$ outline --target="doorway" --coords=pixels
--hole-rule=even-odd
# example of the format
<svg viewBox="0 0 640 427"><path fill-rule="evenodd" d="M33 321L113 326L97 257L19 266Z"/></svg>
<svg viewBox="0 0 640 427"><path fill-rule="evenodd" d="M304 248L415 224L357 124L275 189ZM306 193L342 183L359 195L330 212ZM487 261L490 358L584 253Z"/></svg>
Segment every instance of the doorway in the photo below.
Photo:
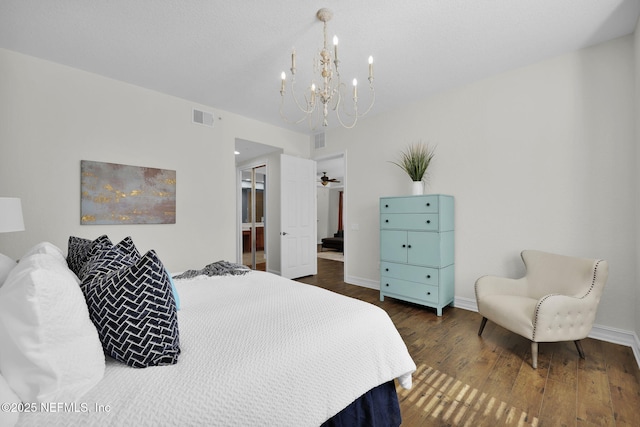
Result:
<svg viewBox="0 0 640 427"><path fill-rule="evenodd" d="M242 177L241 182L241 201L242 231L241 247L242 255L242 263L254 270L266 271L266 255L265 246L266 224L265 218L266 210L266 166L264 164L241 170Z"/></svg>
<svg viewBox="0 0 640 427"><path fill-rule="evenodd" d="M346 246L344 225L346 216L346 201L347 197L346 184L346 153L344 152L322 157L316 157L318 178L317 183L318 211L317 215L318 229L318 258L339 261L343 263L342 270L346 270Z"/></svg>

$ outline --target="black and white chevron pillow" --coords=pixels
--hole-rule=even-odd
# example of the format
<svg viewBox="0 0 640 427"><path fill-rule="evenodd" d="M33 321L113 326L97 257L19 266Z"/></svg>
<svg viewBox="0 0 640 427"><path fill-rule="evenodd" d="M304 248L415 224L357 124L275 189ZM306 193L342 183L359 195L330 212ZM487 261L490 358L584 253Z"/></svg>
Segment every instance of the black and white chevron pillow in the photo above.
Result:
<svg viewBox="0 0 640 427"><path fill-rule="evenodd" d="M130 237L127 237L115 245L105 243L93 245L88 254L88 258L80 270L77 275L82 281L82 288L87 283L100 276L133 264L139 260L141 256Z"/></svg>
<svg viewBox="0 0 640 427"><path fill-rule="evenodd" d="M134 264L95 278L84 285L84 291L91 319L96 327L105 352L114 358L130 366L142 368L146 367L175 364L180 353L178 324L175 303L168 275L162 263L158 258L155 251L151 250L144 255Z"/></svg>
<svg viewBox="0 0 640 427"><path fill-rule="evenodd" d="M74 236L70 236L68 242L67 264L70 270L74 272L74 274L78 275L81 269L88 259L91 249L96 245L106 245L104 244L113 245L107 235L103 235L94 240L91 240Z"/></svg>

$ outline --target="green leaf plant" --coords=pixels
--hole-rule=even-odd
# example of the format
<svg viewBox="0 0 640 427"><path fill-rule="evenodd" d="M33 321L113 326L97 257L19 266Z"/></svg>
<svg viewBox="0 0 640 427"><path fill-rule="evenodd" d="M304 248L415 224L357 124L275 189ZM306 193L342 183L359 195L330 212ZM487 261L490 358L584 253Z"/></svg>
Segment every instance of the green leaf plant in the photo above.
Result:
<svg viewBox="0 0 640 427"><path fill-rule="evenodd" d="M429 165L435 154L435 149L428 146L430 145L420 142L409 145L407 149L401 153L401 159L397 162L390 161L405 171L414 182L424 180Z"/></svg>

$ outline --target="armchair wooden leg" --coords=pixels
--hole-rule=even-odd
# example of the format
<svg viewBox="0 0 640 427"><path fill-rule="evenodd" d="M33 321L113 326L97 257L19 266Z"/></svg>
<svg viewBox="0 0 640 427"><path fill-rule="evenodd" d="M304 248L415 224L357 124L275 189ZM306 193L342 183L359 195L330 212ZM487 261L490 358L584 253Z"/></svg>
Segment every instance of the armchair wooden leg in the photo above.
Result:
<svg viewBox="0 0 640 427"><path fill-rule="evenodd" d="M538 343L533 341L531 343L532 367L535 369L537 369L538 349Z"/></svg>
<svg viewBox="0 0 640 427"><path fill-rule="evenodd" d="M481 335L485 326L487 322L487 318L485 317L484 316L481 322L480 328L478 332L478 336L482 336Z"/></svg>
<svg viewBox="0 0 640 427"><path fill-rule="evenodd" d="M585 354L580 341L579 340L575 340L574 342L575 344L580 357L583 359L585 359Z"/></svg>

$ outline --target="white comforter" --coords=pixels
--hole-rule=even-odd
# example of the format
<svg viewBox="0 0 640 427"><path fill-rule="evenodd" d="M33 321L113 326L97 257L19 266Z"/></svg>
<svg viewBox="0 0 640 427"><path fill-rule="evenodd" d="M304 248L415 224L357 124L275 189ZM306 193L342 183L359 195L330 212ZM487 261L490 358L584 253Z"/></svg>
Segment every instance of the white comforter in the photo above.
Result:
<svg viewBox="0 0 640 427"><path fill-rule="evenodd" d="M395 378L406 388L411 387L411 374L416 368L399 334L386 313L374 305L267 273L253 272L245 276L205 277L175 281L182 302L178 315L182 353L176 365L136 369L108 358L105 378L73 406L60 407L61 412L51 413L22 414L18 425L69 425L130 426L189 425L229 426L318 426L371 388Z"/></svg>

